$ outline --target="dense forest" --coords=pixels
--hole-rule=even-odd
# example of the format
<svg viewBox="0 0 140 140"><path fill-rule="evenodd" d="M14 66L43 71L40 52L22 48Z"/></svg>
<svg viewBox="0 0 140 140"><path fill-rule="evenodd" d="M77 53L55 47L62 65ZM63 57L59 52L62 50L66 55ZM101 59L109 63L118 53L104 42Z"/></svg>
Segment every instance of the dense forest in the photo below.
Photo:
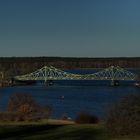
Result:
<svg viewBox="0 0 140 140"><path fill-rule="evenodd" d="M111 66L111 65L118 66L125 68L140 68L140 57L126 58L128 57L122 58L77 58L71 57L73 58L59 57L1 57L0 60L0 66L1 78L2 76L7 77L9 77L21 74L23 74L31 72L46 65L47 66L53 66L57 68L64 69L70 69L87 68L105 68Z"/></svg>

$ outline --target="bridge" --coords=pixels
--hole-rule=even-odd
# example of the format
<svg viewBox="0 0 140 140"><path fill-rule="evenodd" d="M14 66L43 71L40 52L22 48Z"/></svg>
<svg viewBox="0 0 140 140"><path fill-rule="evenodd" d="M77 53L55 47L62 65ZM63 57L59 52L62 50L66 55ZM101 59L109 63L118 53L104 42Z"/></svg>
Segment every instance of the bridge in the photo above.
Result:
<svg viewBox="0 0 140 140"><path fill-rule="evenodd" d="M37 80L41 81L41 80L46 82L50 80L109 80L113 81L128 80L135 80L137 79L137 75L136 74L126 70L118 66L112 66L108 68L102 70L98 72L91 74L75 74L67 72L64 71L51 66L50 67L46 66L42 67L42 68L35 71L31 73L19 76L15 76L14 79L17 80L22 81L33 80L37 81Z"/></svg>

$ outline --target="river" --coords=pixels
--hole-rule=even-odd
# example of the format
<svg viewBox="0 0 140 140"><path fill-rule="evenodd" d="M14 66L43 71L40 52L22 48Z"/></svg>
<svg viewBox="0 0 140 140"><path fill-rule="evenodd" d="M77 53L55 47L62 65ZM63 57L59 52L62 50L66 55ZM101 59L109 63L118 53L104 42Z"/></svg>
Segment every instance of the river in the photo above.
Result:
<svg viewBox="0 0 140 140"><path fill-rule="evenodd" d="M140 95L140 88L135 87L133 82L120 82L120 86L110 86L110 85L109 81L61 81L53 83L55 84L51 86L47 86L41 83L37 83L36 85L25 86L21 86L2 88L0 90L0 107L1 111L2 111L6 110L9 98L12 94L17 93L25 93L30 94L34 97L37 102L45 106L50 105L53 109L53 111L52 118L61 119L64 115L69 117L73 119L81 112L87 112L95 115L102 119L105 118L107 111L114 102L116 102L121 99L121 98L130 94L135 94L139 93Z"/></svg>
<svg viewBox="0 0 140 140"><path fill-rule="evenodd" d="M133 86L118 86L114 87L110 86L97 86L99 85L93 86L86 86L88 85L82 86L74 86L58 85L50 86L37 85L33 86L24 86L12 87L4 88L0 89L0 109L4 111L7 107L8 101L10 96L15 93L26 93L30 94L34 97L37 102L43 105L48 105L52 106L54 111L53 112L52 117L58 119L65 115L72 118L73 120L77 115L77 114L84 111L94 114L100 118L105 118L107 110L109 109L112 104L113 103L117 101L121 98L130 94L135 94L140 93L140 89Z"/></svg>

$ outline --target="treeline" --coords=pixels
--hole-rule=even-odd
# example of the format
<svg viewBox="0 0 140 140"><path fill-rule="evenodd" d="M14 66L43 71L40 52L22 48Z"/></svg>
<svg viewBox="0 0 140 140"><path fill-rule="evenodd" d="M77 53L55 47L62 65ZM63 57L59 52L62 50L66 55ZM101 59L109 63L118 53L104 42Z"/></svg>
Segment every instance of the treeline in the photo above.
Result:
<svg viewBox="0 0 140 140"><path fill-rule="evenodd" d="M128 68L140 68L140 57L135 57L131 58L127 57L123 58L80 58L76 57L78 58L71 57L73 58L61 57L1 57L0 60L0 72L3 72L5 76L6 75L12 76L22 74L28 73L33 71L44 66L44 65L57 67L58 68L64 69L68 69L87 68L104 68L108 67L112 65L117 66Z"/></svg>

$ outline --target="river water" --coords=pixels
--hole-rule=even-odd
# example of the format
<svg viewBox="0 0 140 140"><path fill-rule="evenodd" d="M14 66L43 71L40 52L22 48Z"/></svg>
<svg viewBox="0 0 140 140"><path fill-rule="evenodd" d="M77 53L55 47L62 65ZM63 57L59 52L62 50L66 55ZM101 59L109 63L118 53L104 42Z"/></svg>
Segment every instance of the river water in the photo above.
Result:
<svg viewBox="0 0 140 140"><path fill-rule="evenodd" d="M73 119L81 112L87 112L95 115L102 119L105 118L107 111L114 102L116 102L121 99L121 98L130 94L135 94L139 93L140 95L140 88L135 87L133 82L120 82L120 86L110 86L110 85L109 81L57 81L59 82L54 82L54 86L47 86L41 83L37 83L36 85L28 86L18 86L14 87L2 88L0 90L0 110L4 111L7 107L8 101L10 96L15 93L25 93L30 94L34 97L37 102L45 106L49 105L53 108L53 112L52 117L58 119L62 118L63 116L67 116Z"/></svg>
<svg viewBox="0 0 140 140"><path fill-rule="evenodd" d="M109 109L112 104L121 98L130 94L136 94L140 92L140 90L137 88L133 86L119 86L115 87L109 86L97 86L86 86L88 85L82 86L73 86L59 85L49 86L38 85L34 86L24 86L14 87L4 88L0 89L0 109L2 110L6 110L8 102L9 97L13 94L16 93L26 93L30 94L34 97L37 102L43 105L48 105L52 106L54 111L53 112L52 117L58 119L65 115L72 118L73 120L77 115L78 113L83 112L88 112L92 114L94 114L100 118L105 118L107 110Z"/></svg>

